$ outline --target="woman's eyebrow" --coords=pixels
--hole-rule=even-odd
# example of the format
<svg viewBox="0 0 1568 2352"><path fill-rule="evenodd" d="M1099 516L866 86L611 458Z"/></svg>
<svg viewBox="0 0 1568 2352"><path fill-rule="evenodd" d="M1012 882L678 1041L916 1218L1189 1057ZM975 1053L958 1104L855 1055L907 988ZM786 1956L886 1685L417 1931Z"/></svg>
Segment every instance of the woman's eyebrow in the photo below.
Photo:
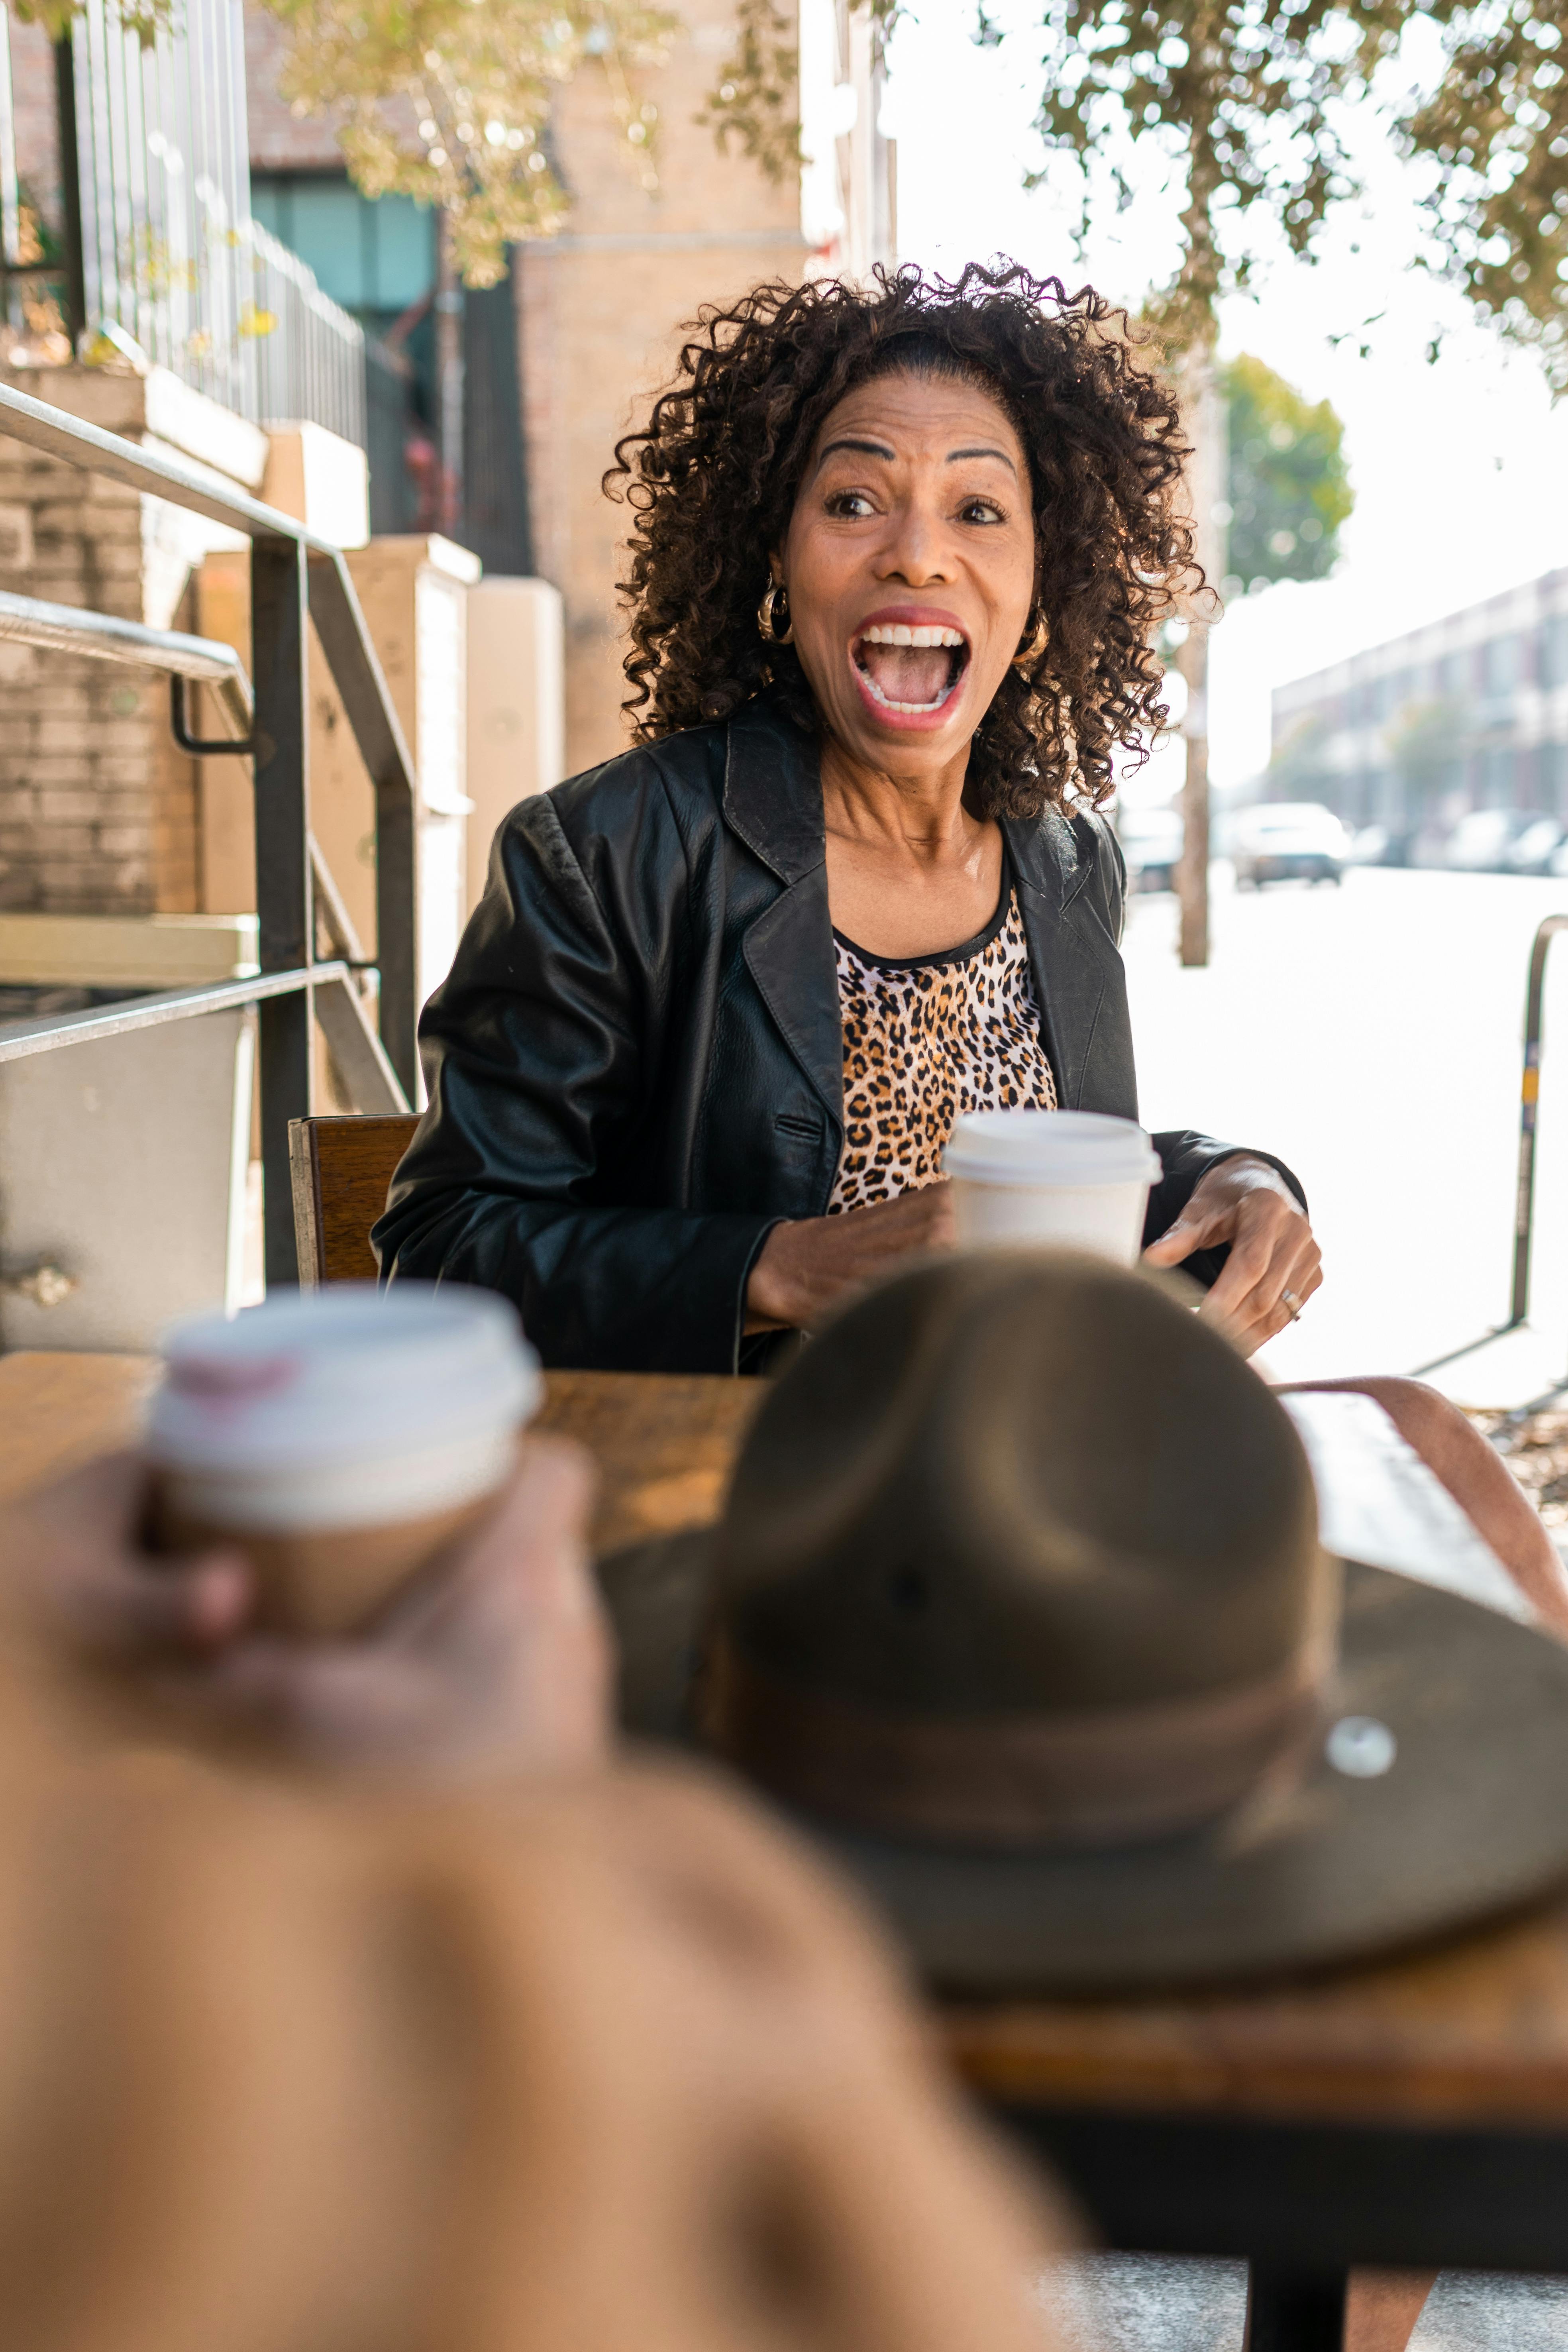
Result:
<svg viewBox="0 0 1568 2352"><path fill-rule="evenodd" d="M828 457L839 451L850 451L880 458L891 462L896 455L890 446L869 439L843 436L826 446L818 453L817 470L824 464Z"/></svg>
<svg viewBox="0 0 1568 2352"><path fill-rule="evenodd" d="M946 462L950 463L983 457L991 457L999 460L1016 475L1016 468L1010 457L1002 449L987 445L979 445L974 446L960 448L950 452Z"/></svg>
<svg viewBox="0 0 1568 2352"><path fill-rule="evenodd" d="M842 451L847 451L870 456L891 463L897 455L891 446L868 438L842 436L825 446L819 453L816 463L818 470L830 456ZM945 463L988 457L996 459L1016 475L1016 467L1004 450L989 445L978 445L950 451Z"/></svg>

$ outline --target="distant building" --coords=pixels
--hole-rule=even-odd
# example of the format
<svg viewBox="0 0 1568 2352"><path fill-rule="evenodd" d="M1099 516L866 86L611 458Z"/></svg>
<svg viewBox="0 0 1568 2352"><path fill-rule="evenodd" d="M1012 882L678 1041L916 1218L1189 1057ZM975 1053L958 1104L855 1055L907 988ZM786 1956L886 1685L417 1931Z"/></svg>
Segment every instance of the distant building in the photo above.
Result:
<svg viewBox="0 0 1568 2352"><path fill-rule="evenodd" d="M1560 570L1276 689L1272 698L1272 752L1266 790L1272 799L1323 801L1352 825L1375 824L1413 840L1426 829L1444 829L1469 808L1539 808L1568 821L1568 570Z"/></svg>

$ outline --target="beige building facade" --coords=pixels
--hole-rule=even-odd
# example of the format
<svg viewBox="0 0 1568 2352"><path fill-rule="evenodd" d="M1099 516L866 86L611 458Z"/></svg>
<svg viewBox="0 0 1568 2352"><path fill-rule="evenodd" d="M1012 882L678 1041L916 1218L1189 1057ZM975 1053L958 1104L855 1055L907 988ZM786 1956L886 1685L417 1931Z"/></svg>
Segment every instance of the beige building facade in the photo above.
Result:
<svg viewBox="0 0 1568 2352"><path fill-rule="evenodd" d="M602 79L584 73L564 92L556 124L556 153L574 206L567 233L523 249L518 321L536 568L562 591L566 622L566 766L572 773L612 755L625 744L622 616L616 593L626 512L599 488L618 437L646 413L650 393L668 377L685 323L706 303L724 303L763 279L866 270L894 257L893 156L877 124L881 77L868 17L837 0L800 0L802 173L775 182L738 153L721 154L711 131L695 121L731 53L735 29L729 0L693 0L665 69L646 79L658 114L657 190L644 190L626 155Z"/></svg>

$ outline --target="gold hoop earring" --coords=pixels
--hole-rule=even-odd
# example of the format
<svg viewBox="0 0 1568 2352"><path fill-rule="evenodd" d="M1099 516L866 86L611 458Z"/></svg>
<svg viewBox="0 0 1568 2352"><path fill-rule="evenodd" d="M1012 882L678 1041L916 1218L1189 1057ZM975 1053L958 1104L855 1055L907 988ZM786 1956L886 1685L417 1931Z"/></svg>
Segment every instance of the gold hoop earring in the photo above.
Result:
<svg viewBox="0 0 1568 2352"><path fill-rule="evenodd" d="M756 616L759 634L767 644L784 645L793 642L793 624L789 615L787 592L781 583L771 583L759 604ZM781 604L784 614L784 625L782 629L778 625Z"/></svg>
<svg viewBox="0 0 1568 2352"><path fill-rule="evenodd" d="M1041 614L1033 634L1014 656L1011 666L1023 669L1032 667L1041 656L1049 642L1049 631L1045 616Z"/></svg>

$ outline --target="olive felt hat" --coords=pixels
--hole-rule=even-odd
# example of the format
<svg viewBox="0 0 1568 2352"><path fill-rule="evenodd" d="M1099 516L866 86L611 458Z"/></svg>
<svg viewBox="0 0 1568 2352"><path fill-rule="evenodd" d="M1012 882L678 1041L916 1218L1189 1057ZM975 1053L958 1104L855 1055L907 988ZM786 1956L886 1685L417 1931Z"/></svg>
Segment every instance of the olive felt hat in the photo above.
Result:
<svg viewBox="0 0 1568 2352"><path fill-rule="evenodd" d="M1311 1475L1292 1423L1258 1377L1158 1278L1062 1253L988 1251L931 1262L885 1285L837 1318L784 1375L752 1424L718 1529L627 1552L602 1565L622 1649L626 1727L705 1745L805 1819L879 1903L929 1979L949 1990L990 1994L1181 1984L1361 1958L1508 1908L1568 1878L1568 1649L1468 1601L1321 1551Z"/></svg>

